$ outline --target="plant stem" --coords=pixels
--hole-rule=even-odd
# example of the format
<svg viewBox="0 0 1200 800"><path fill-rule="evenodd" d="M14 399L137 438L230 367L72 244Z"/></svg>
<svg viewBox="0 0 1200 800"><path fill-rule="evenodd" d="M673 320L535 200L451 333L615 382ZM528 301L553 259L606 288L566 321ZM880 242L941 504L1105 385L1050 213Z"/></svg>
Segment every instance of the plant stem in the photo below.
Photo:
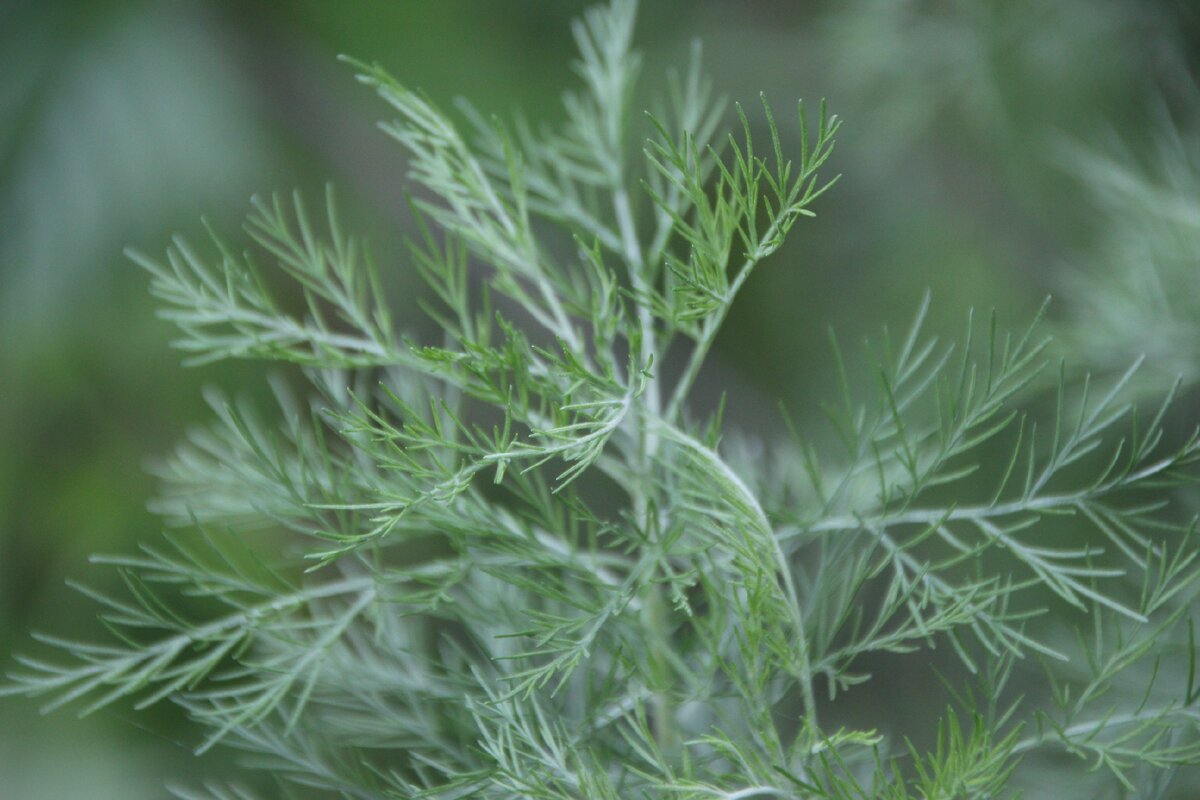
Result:
<svg viewBox="0 0 1200 800"><path fill-rule="evenodd" d="M676 421L686 398L695 382L720 329L736 296L761 258L758 252L749 255L741 266L726 292L724 300L704 321L702 330L683 373L676 385L663 417L672 424ZM768 228L761 241L770 242L777 237L785 216L781 215Z"/></svg>

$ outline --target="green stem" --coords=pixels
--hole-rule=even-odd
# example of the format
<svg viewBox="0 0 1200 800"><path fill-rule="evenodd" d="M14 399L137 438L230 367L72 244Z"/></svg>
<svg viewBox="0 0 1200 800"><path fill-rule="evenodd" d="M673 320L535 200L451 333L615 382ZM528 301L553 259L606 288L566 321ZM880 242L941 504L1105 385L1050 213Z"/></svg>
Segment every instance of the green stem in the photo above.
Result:
<svg viewBox="0 0 1200 800"><path fill-rule="evenodd" d="M677 419L686 398L695 382L719 331L735 298L762 256L759 251L749 255L743 263L727 290L723 301L704 321L702 329L684 372L676 385L663 417L670 423L674 423ZM760 241L769 242L775 239L786 219L786 215L780 215L770 226Z"/></svg>
<svg viewBox="0 0 1200 800"><path fill-rule="evenodd" d="M750 511L756 531L764 542L769 542L770 552L783 594L786 607L796 638L798 651L797 678L804 700L806 720L811 732L818 731L818 715L813 684L814 679L803 613L790 564L758 499L745 483L716 452L674 426L664 423L663 428L664 435L696 453L711 469L715 477L724 481Z"/></svg>

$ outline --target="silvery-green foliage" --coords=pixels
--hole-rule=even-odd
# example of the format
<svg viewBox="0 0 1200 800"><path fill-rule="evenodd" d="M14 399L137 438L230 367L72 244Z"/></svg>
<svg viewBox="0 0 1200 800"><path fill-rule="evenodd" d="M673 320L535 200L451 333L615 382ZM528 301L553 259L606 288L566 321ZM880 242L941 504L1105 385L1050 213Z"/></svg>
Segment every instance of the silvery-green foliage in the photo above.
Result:
<svg viewBox="0 0 1200 800"><path fill-rule="evenodd" d="M1065 165L1078 178L1090 208L1096 211L1097 246L1079 255L1067 289L1073 300L1067 333L1092 362L1110 368L1139 354L1147 354L1161 371L1182 375L1191 384L1200 376L1200 294L1195 289L1200 272L1195 258L1200 239L1200 164L1197 159L1196 91L1194 86L1187 94L1188 115L1175 120L1162 104L1149 119L1152 135L1148 143L1072 143L1061 148Z"/></svg>
<svg viewBox="0 0 1200 800"><path fill-rule="evenodd" d="M118 701L179 703L207 731L199 746L236 747L288 797L407 798L999 798L1069 775L1062 797L1167 796L1200 760L1194 637L1195 534L1174 493L1196 481L1197 438L1168 435L1173 391L1148 410L1124 400L1135 367L1103 385L1060 376L1045 413L1026 413L1051 366L1036 322L1013 333L969 315L962 341L946 345L922 331L928 301L901 337L886 337L872 356L878 388L856 391L839 356L827 411L838 448L818 452L819 436L786 427L768 444L724 433L721 418L694 419L687 402L723 321L744 282L814 210L827 188L836 117L799 105L799 141L783 141L767 100L737 108L733 134L718 133L723 114L694 60L642 116L631 0L615 0L575 24L582 88L566 97L566 122L557 130L491 120L470 108L458 119L372 65L354 65L391 112L382 129L408 152L416 225L408 262L430 285L427 309L443 335L427 342L404 338L365 246L344 231L331 193L319 216L300 198L257 200L246 230L257 247L245 254L215 235L206 247L177 240L163 260L136 254L192 362L241 357L300 365L310 397L277 380L280 423L213 395L214 424L191 435L160 468L165 488L155 507L175 529L134 556L98 559L121 570L126 596L94 595L111 638L101 643L45 638L55 655L22 658L6 690L92 711ZM917 720L873 704L849 723L846 709L900 663L916 663L935 706ZM180 798L253 798L246 787L177 788Z"/></svg>

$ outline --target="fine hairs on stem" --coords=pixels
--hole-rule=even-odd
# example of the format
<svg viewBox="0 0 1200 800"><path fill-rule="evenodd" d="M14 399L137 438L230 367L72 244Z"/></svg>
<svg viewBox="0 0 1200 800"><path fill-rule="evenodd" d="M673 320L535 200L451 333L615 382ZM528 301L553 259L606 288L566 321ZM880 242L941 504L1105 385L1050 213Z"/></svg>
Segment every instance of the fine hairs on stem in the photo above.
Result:
<svg viewBox="0 0 1200 800"><path fill-rule="evenodd" d="M133 555L95 559L120 571L128 592L115 597L80 586L101 608L106 641L40 637L42 654L20 657L2 690L90 712L115 703L178 703L197 721L200 751L219 745L245 753L248 784L172 788L179 798L251 798L260 779L284 797L670 800L1002 798L1051 780L1060 798L1095 797L1084 772L1130 796L1162 797L1200 764L1200 688L1195 661L1196 533L1178 498L1197 483L1200 439L1179 436L1174 384L1147 406L1128 399L1140 360L1112 379L1077 378L1049 359L1038 319L1014 332L964 310L965 333L951 345L926 335L927 297L906 332L871 351L876 388L853 387L835 339L836 376L822 387L832 438L780 418L780 436L762 444L695 414L689 401L730 308L758 268L787 268L780 246L808 225L835 180L830 161L840 121L821 104L793 106L788 125L765 97L727 110L702 74L699 50L660 95L641 95L633 0L611 0L574 23L581 87L565 96L565 122L555 129L493 119L468 106L451 115L374 64L348 62L389 110L382 128L408 155L414 224L405 263L382 266L343 227L332 190L318 215L300 196L254 199L245 253L214 232L203 247L177 238L162 259L133 252L191 364L235 358L294 365L295 379L276 380L277 422L212 393L213 424L191 435L159 467L166 535ZM417 269L429 288L425 309L441 333L417 342L389 310L381 269ZM896 695L882 666L906 663L929 684L903 690L937 700L920 719L860 698Z"/></svg>

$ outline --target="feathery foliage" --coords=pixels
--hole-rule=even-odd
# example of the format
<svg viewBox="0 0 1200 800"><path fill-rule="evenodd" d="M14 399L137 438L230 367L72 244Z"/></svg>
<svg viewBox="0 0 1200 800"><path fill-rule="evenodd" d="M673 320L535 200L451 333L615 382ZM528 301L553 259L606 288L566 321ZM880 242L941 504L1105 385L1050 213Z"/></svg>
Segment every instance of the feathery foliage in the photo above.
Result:
<svg viewBox="0 0 1200 800"><path fill-rule="evenodd" d="M850 385L841 355L828 417L838 447L826 453L816 432L796 429L768 444L723 431L721 415L697 420L688 401L730 306L749 277L800 227L827 188L837 117L798 105L798 137L784 137L767 100L737 110L734 134L716 133L725 111L700 73L699 51L646 116L639 114L633 1L614 0L575 23L582 88L565 96L566 122L556 130L490 119L470 107L454 117L373 65L353 64L393 115L382 129L407 151L413 183L411 261L430 287L426 309L443 333L434 343L402 336L367 248L344 231L331 192L319 223L301 198L257 200L246 228L257 249L243 254L215 235L205 248L178 239L162 260L135 253L192 363L239 357L300 366L311 398L278 379L279 425L213 394L214 424L192 434L160 468L165 490L154 506L174 530L136 555L96 559L121 571L127 594L94 596L111 637L105 644L44 637L56 655L21 658L4 693L50 697L48 707L177 702L206 729L198 748L233 746L288 797L451 798L999 798L1089 769L1099 783L1076 779L1060 796L1095 797L1097 784L1145 797L1169 797L1200 761L1195 629L1195 524L1182 509L1197 478L1200 438L1176 436L1172 388L1148 413L1125 398L1138 363L1114 380L1071 380L1065 367L1050 365L1036 322L1014 335L969 316L963 340L947 346L923 332L928 298L909 331L871 354L879 388L865 394ZM925 683L901 692L939 698L924 719L908 720L883 703L849 715L855 693L870 693L906 663ZM253 798L246 787L176 788L178 798Z"/></svg>
<svg viewBox="0 0 1200 800"><path fill-rule="evenodd" d="M1062 147L1064 165L1079 179L1100 220L1095 251L1084 254L1093 269L1073 271L1068 288L1074 314L1066 333L1092 361L1109 366L1142 353L1150 355L1161 371L1181 375L1192 384L1200 373L1197 295L1194 288L1197 272L1193 253L1200 236L1200 166L1196 158L1196 90L1193 86L1184 101L1189 114L1176 120L1161 105L1149 120L1154 137L1137 147L1121 143L1080 143Z"/></svg>

